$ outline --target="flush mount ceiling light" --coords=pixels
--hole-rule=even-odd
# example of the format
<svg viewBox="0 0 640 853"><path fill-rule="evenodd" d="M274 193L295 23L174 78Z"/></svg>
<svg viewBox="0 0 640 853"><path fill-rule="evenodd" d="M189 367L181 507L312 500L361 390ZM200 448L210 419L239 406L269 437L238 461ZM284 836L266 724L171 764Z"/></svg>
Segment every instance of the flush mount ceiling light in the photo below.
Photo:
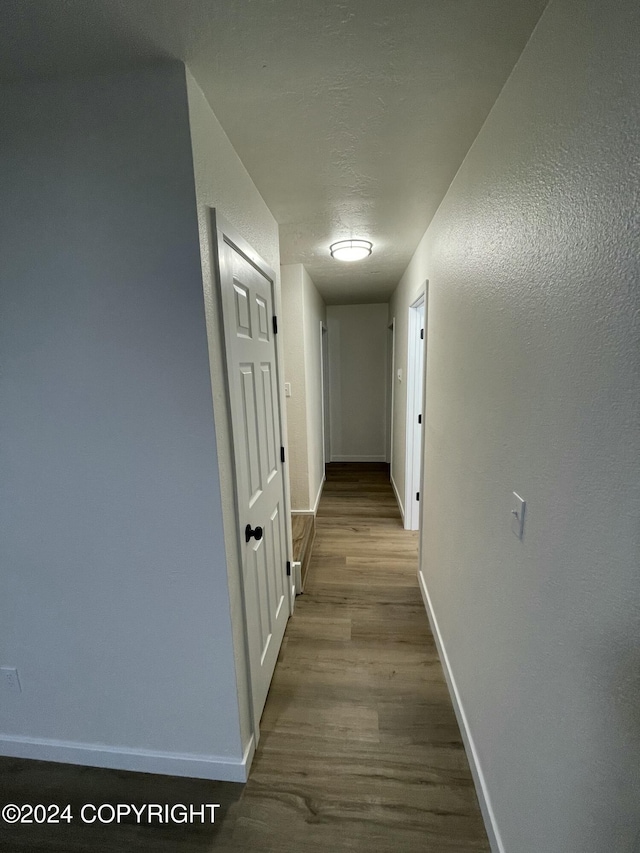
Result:
<svg viewBox="0 0 640 853"><path fill-rule="evenodd" d="M343 261L354 261L361 260L369 256L372 251L372 242L361 239L348 239L333 243L330 247L331 256L335 259Z"/></svg>

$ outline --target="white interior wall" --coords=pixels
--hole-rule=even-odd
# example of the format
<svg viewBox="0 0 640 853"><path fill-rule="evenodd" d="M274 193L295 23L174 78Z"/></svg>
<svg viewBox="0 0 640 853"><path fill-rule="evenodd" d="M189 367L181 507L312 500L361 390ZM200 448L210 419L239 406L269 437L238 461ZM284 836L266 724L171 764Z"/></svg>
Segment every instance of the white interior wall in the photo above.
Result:
<svg viewBox="0 0 640 853"><path fill-rule="evenodd" d="M232 492L218 472L184 67L173 65L124 74L4 87L0 166L3 192L0 238L3 273L0 349L2 368L2 592L0 596L0 664L18 667L23 693L4 696L0 708L0 751L5 754L221 778L242 778L242 743L222 521L221 491L228 514ZM222 185L210 194L214 204L224 198L229 217L247 209L248 237L278 265L277 228L257 202L226 139L211 133L214 122L199 108L192 111L199 200L204 196L205 172Z"/></svg>
<svg viewBox="0 0 640 853"><path fill-rule="evenodd" d="M307 442L309 482L309 509L316 511L324 481L323 416L322 360L321 337L321 324L326 322L326 307L310 276L303 267L302 280L304 299L303 335L305 351L305 363L307 415Z"/></svg>
<svg viewBox="0 0 640 853"><path fill-rule="evenodd" d="M637 60L640 8L630 0L604 6L594 0L552 0L418 249L391 303L398 336L397 358L406 352L406 309L427 277L430 281L421 577L465 717L495 822L496 848L511 853L633 851L640 849L639 620L638 528L640 457L639 271L637 218L640 67ZM405 398L396 384L394 471L403 472ZM523 541L511 532L511 494L514 489L528 501Z"/></svg>
<svg viewBox="0 0 640 853"><path fill-rule="evenodd" d="M281 266L283 309L283 331L285 379L291 386L291 397L286 399L289 443L287 464L291 486L293 512L315 511L324 478L322 436L322 402L320 324L327 318L325 305L312 280L302 264Z"/></svg>
<svg viewBox="0 0 640 853"><path fill-rule="evenodd" d="M281 266L282 296L282 329L284 348L284 358L285 380L291 386L291 396L285 399L287 415L289 443L288 448L287 468L291 491L292 511L297 512L309 510L309 480L307 412L307 382L305 364L304 309L303 266L299 264Z"/></svg>
<svg viewBox="0 0 640 853"><path fill-rule="evenodd" d="M387 324L388 307L385 303L359 305L336 305L327 307L331 413L331 461L386 461L386 446Z"/></svg>
<svg viewBox="0 0 640 853"><path fill-rule="evenodd" d="M222 513L236 674L236 689L238 694L243 754L249 745L251 732L250 706L247 675L248 667L244 638L244 618L236 518L234 504L234 472L229 414L227 402L225 363L217 287L212 275L212 236L210 232L210 212L212 208L236 230L271 268L275 275L275 313L281 313L281 298L278 225L235 151L200 88L187 68L186 80L197 206L206 320L208 332L210 374L214 410L220 490L223 496ZM287 419L283 410L283 442L287 443ZM283 362L282 343L277 339L280 366ZM215 565L224 566L222 550ZM288 524L288 549L291 554L291 532ZM289 488L285 495L286 505L290 505ZM280 375L281 387L284 380Z"/></svg>

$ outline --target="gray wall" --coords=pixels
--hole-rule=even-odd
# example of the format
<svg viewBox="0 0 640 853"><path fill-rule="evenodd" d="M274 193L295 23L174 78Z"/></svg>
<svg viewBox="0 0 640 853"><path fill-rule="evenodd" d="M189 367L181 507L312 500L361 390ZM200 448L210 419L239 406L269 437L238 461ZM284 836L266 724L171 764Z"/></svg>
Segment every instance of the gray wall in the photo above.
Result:
<svg viewBox="0 0 640 853"><path fill-rule="evenodd" d="M514 853L631 853L640 850L640 718L640 584L638 534L640 463L639 233L638 228L640 66L638 62L639 6L629 0L610 5L588 0L552 0L426 234L394 298L391 309L399 318L427 277L430 281L425 466L421 577L427 589L505 852ZM515 489L528 501L523 541L511 533L510 494Z"/></svg>
<svg viewBox="0 0 640 853"><path fill-rule="evenodd" d="M327 317L330 386L331 461L386 461L387 339L387 317L388 307L385 303L360 305L335 305L327 307Z"/></svg>
<svg viewBox="0 0 640 853"><path fill-rule="evenodd" d="M0 315L2 574L0 580L0 664L18 666L24 691L0 704L0 752L178 772L219 773L220 761L237 765L242 755L219 484L184 67L177 65L126 74L2 88L3 131L0 136L2 299Z"/></svg>

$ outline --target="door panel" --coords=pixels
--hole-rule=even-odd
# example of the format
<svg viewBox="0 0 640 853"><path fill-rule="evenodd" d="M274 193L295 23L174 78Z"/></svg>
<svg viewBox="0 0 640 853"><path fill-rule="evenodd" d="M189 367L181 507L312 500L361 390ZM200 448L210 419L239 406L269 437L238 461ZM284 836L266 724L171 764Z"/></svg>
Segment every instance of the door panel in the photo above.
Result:
<svg viewBox="0 0 640 853"><path fill-rule="evenodd" d="M280 455L282 438L277 359L272 322L273 312L273 283L270 277L259 269L228 239L219 239L220 278L232 424L244 597L254 716L257 722L262 712L289 614L286 572L287 548L283 470ZM262 538L245 541L245 528L248 524L253 529L262 528Z"/></svg>
<svg viewBox="0 0 640 853"><path fill-rule="evenodd" d="M256 301L258 308L259 338L263 341L268 341L270 332L269 325L269 316L267 303L259 297L257 297Z"/></svg>
<svg viewBox="0 0 640 853"><path fill-rule="evenodd" d="M256 397L255 379L252 364L240 364L240 380L242 392L242 419L238 433L240 447L244 447L244 453L248 484L248 490L246 496L251 507L262 493L262 484L260 459L259 440L260 429L258 419L258 407Z"/></svg>
<svg viewBox="0 0 640 853"><path fill-rule="evenodd" d="M282 534L282 516L279 504L274 509L270 518L270 525L269 538L271 542L273 550L273 559L271 565L275 567L277 564L279 554L283 551L284 541ZM271 573L270 582L270 588L272 612L276 612L276 617L284 599L285 593L284 578L280 572L275 571Z"/></svg>
<svg viewBox="0 0 640 853"><path fill-rule="evenodd" d="M251 327L249 303L249 294L246 288L242 287L238 282L234 282L234 286L236 309L236 331L239 336L251 338Z"/></svg>
<svg viewBox="0 0 640 853"><path fill-rule="evenodd" d="M267 364L261 364L262 387L265 404L265 436L267 448L267 461L268 481L278 474L279 454L279 449L280 445L277 440L278 430L276 419L276 411L274 407L274 395L276 392L275 384L272 376L271 365Z"/></svg>

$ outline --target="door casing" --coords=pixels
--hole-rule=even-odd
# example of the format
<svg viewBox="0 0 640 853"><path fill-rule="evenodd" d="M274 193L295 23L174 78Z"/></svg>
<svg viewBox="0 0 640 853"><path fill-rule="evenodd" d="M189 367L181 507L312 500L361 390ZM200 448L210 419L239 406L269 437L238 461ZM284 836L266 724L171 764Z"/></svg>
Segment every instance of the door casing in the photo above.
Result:
<svg viewBox="0 0 640 853"><path fill-rule="evenodd" d="M414 530L419 529L420 503L415 494L422 492L422 466L424 423L424 384L426 341L426 327L427 313L426 288L409 308L408 328L407 377L407 391L405 465L405 529ZM421 328L425 330L423 339L420 336ZM419 415L423 423L418 423Z"/></svg>
<svg viewBox="0 0 640 853"><path fill-rule="evenodd" d="M238 568L242 604L244 653L252 726L255 746L259 739L259 717L255 712L250 664L249 643L249 614L247 608L247 598L244 583L243 556L245 545L243 520L238 497L238 483L236 449L233 438L232 421L231 378L226 343L228 332L223 302L223 287L231 272L224 267L225 243L232 247L263 275L273 283L273 305L275 316L281 316L280 293L273 270L242 237L214 209L210 209L211 242L213 267L212 273L217 297L220 339L222 343L228 424L232 447L233 495L233 509L237 550L240 564ZM286 418L284 410L283 363L281 335L275 335L275 359L277 375L277 401L281 432L281 440L287 454ZM286 541L285 547L287 560L292 561L291 510L289 480L285 461L282 473L284 502ZM294 610L295 595L293 572L291 576L286 578L288 614Z"/></svg>

